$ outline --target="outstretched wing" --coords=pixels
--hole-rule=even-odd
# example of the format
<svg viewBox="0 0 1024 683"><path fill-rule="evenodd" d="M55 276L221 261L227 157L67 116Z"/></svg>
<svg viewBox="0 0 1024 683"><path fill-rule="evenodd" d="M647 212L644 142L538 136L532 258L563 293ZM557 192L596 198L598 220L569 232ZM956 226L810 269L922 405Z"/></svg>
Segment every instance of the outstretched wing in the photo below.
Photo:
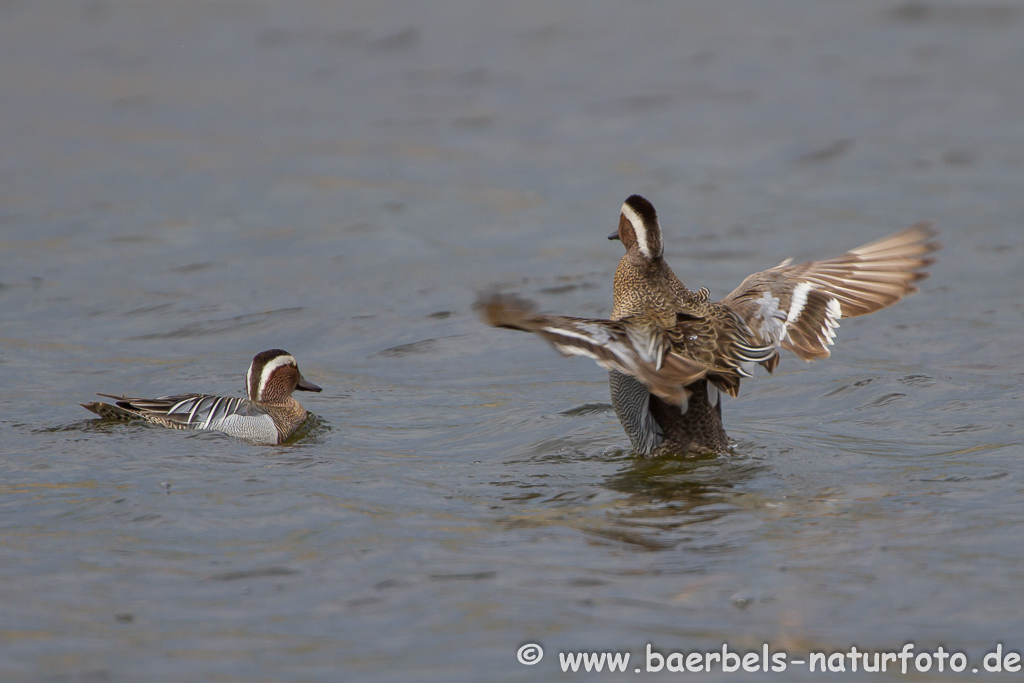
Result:
<svg viewBox="0 0 1024 683"><path fill-rule="evenodd" d="M928 275L923 269L935 262L928 255L941 247L929 222L922 222L908 228L833 258L792 265L787 261L774 268L748 276L739 287L721 301L744 319L760 344L770 344L790 350L805 361L828 357L840 319L868 314L891 305L917 290L915 283ZM771 371L778 363L777 353L762 364Z"/></svg>
<svg viewBox="0 0 1024 683"><path fill-rule="evenodd" d="M675 405L685 406L688 394L685 387L716 369L675 352L667 334L656 325L638 318L629 318L618 321L535 314L532 303L510 295L492 295L478 300L475 307L487 323L494 326L531 332L544 338L563 354L584 356L595 360L601 367L635 377L646 385L652 393Z"/></svg>

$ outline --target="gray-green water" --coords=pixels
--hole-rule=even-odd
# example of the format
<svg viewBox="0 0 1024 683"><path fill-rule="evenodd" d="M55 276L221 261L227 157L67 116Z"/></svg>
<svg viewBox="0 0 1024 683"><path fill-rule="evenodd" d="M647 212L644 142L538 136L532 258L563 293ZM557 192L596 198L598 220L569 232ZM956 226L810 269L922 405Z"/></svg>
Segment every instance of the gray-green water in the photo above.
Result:
<svg viewBox="0 0 1024 683"><path fill-rule="evenodd" d="M562 678L558 652L716 649L814 651L933 649L963 650L975 667L994 645L1024 649L1024 433L1022 429L1024 201L1024 5L941 2L311 2L10 0L0 3L0 489L0 675L2 681L535 681ZM724 410L736 457L638 462L608 406L606 374L587 360L560 358L538 339L480 325L469 308L476 292L498 284L562 313L607 315L620 244L606 241L625 196L646 194L662 215L669 261L684 280L722 297L744 276L784 259L829 256L924 219L935 219L946 247L921 292L889 311L843 323L833 358L808 366L788 356L775 376L752 379ZM239 394L251 355L272 346L290 350L323 394L298 396L320 420L297 445L264 449L212 434L96 424L78 404L98 391L153 395L192 390ZM517 663L517 648L532 641L548 653L532 668ZM627 674L632 679L700 679L700 674Z"/></svg>

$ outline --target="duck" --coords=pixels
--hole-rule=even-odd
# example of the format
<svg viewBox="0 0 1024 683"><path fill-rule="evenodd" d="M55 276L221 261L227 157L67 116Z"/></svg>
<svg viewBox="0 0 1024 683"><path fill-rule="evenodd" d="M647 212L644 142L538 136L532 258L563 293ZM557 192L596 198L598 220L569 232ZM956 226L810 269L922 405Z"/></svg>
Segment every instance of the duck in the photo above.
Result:
<svg viewBox="0 0 1024 683"><path fill-rule="evenodd" d="M647 458L670 454L727 454L733 447L723 426L721 393L737 397L742 380L750 377L758 364L770 373L779 365L782 350L808 362L830 357L840 320L876 312L915 292L941 246L930 222L924 221L835 257L795 264L789 258L773 268L749 275L729 294L715 302L706 288L688 289L665 262L661 227L653 204L635 193L621 205L617 229L607 239L620 241L626 249L614 275L612 312L609 319L538 314L533 303L516 295L493 292L479 296L474 307L488 325L534 333L550 342L563 355L589 357L608 371L612 405L635 453Z"/></svg>
<svg viewBox="0 0 1024 683"><path fill-rule="evenodd" d="M143 420L160 426L179 429L215 430L260 445L282 444L293 436L310 415L292 395L295 390L319 392L323 389L303 377L293 356L282 349L271 349L257 354L252 360L246 376L246 397L230 397L193 393L164 396L156 398L139 398L100 393L96 395L116 399L114 404L99 401L79 404L103 419L121 421Z"/></svg>

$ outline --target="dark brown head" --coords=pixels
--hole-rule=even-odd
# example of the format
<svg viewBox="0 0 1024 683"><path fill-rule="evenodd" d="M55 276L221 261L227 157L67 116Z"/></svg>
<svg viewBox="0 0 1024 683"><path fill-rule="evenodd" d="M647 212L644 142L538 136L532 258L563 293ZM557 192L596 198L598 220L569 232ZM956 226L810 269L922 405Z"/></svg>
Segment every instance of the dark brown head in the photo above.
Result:
<svg viewBox="0 0 1024 683"><path fill-rule="evenodd" d="M247 374L246 383L246 393L250 400L263 403L277 403L286 399L296 390L320 392L321 388L302 377L293 356L281 349L272 349L258 354L254 357Z"/></svg>
<svg viewBox="0 0 1024 683"><path fill-rule="evenodd" d="M647 260L653 260L661 257L663 253L661 230L655 210L649 201L639 195L632 195L623 204L620 211L620 218L617 231L609 236L609 240L620 239L626 249L627 253L635 253Z"/></svg>

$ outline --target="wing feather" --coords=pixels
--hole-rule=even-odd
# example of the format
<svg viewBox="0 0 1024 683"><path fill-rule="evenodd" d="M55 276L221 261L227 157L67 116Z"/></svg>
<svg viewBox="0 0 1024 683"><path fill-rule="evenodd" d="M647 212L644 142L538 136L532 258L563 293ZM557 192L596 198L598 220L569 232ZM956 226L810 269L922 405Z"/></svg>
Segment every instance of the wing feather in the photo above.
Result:
<svg viewBox="0 0 1024 683"><path fill-rule="evenodd" d="M828 357L840 319L868 314L889 306L918 290L915 283L927 276L926 268L935 262L929 255L941 248L930 222L923 222L832 258L793 265L790 259L771 269L750 275L731 293L721 301L745 320L759 341L790 350L805 361ZM771 370L779 360L776 356L763 364Z"/></svg>
<svg viewBox="0 0 1024 683"><path fill-rule="evenodd" d="M220 421L233 414L251 413L257 406L247 399L239 397L226 397L198 394L185 394L152 398L131 397L106 394L99 395L115 399L117 407L143 415L153 416L181 426L199 429L217 429Z"/></svg>
<svg viewBox="0 0 1024 683"><path fill-rule="evenodd" d="M608 320L536 314L532 303L514 296L497 294L479 299L475 306L485 321L492 326L531 332L547 340L563 354L590 357L601 367L634 377L648 387L652 393L675 405L685 406L688 395L686 386L702 378L714 368L676 352L665 332L655 325L641 319Z"/></svg>

